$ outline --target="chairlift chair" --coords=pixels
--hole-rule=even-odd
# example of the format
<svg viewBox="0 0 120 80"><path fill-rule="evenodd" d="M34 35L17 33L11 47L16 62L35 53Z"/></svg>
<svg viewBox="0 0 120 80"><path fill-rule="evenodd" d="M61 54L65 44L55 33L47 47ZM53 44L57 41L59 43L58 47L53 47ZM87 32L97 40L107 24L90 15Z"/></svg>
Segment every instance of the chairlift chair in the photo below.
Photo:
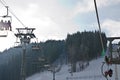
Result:
<svg viewBox="0 0 120 80"><path fill-rule="evenodd" d="M14 48L22 48L21 44L19 43L21 42L15 42L14 44Z"/></svg>
<svg viewBox="0 0 120 80"><path fill-rule="evenodd" d="M45 60L45 58L43 57L39 57L38 60L44 62Z"/></svg>
<svg viewBox="0 0 120 80"><path fill-rule="evenodd" d="M40 50L40 46L38 42L38 39L36 37L37 42L35 42L32 46L32 50Z"/></svg>
<svg viewBox="0 0 120 80"><path fill-rule="evenodd" d="M22 46L20 42L19 40L18 42L18 38L16 38L16 42L14 44L14 48L22 48Z"/></svg>
<svg viewBox="0 0 120 80"><path fill-rule="evenodd" d="M120 45L118 45L118 49L115 50L113 47L112 41L116 39L120 39L120 37L109 37L106 39L110 42L109 45L109 49L110 55L108 56L109 62L107 63L112 64L120 64L120 48L119 47Z"/></svg>
<svg viewBox="0 0 120 80"><path fill-rule="evenodd" d="M32 50L39 50L40 48L41 47L37 44L33 45L32 46Z"/></svg>
<svg viewBox="0 0 120 80"><path fill-rule="evenodd" d="M12 25L11 27L12 17L8 15L8 6L6 6L7 10L7 14L3 16L0 16L0 37L7 37L8 33L7 34L8 29L10 31L12 31Z"/></svg>
<svg viewBox="0 0 120 80"><path fill-rule="evenodd" d="M39 46L36 45L31 47L33 48L31 49L35 50L39 50L40 49Z"/></svg>
<svg viewBox="0 0 120 80"><path fill-rule="evenodd" d="M0 37L7 37L8 33L7 31L0 30Z"/></svg>

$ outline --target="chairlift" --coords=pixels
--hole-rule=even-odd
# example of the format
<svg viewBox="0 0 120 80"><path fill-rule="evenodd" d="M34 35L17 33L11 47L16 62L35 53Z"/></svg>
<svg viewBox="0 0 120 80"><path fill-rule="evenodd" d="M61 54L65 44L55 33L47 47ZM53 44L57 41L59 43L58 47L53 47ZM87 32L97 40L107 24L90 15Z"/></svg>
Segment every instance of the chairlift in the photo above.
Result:
<svg viewBox="0 0 120 80"><path fill-rule="evenodd" d="M22 47L21 43L17 40L19 39L17 38L15 43L14 44L14 48L22 48Z"/></svg>
<svg viewBox="0 0 120 80"><path fill-rule="evenodd" d="M32 46L32 50L39 50L40 48L41 47L37 44L36 44Z"/></svg>
<svg viewBox="0 0 120 80"><path fill-rule="evenodd" d="M21 47L20 42L15 42L14 44L14 48L22 48L22 45Z"/></svg>
<svg viewBox="0 0 120 80"><path fill-rule="evenodd" d="M0 29L0 37L7 37L8 33L8 32Z"/></svg>
<svg viewBox="0 0 120 80"><path fill-rule="evenodd" d="M40 48L40 46L37 39L36 38L37 42L35 42L32 46L32 50L39 50Z"/></svg>
<svg viewBox="0 0 120 80"><path fill-rule="evenodd" d="M45 60L45 58L43 57L39 57L38 60L44 62Z"/></svg>
<svg viewBox="0 0 120 80"><path fill-rule="evenodd" d="M45 64L44 67L49 68L51 66L49 64Z"/></svg>
<svg viewBox="0 0 120 80"><path fill-rule="evenodd" d="M32 50L40 50L40 45L38 43L34 43L36 44L32 45Z"/></svg>
<svg viewBox="0 0 120 80"><path fill-rule="evenodd" d="M120 37L108 37L107 39L109 42L109 51L111 53L107 56L106 57L105 61L107 62L105 63L112 64L120 64L120 45L116 44L114 45L113 46L112 41L116 39L120 39Z"/></svg>
<svg viewBox="0 0 120 80"><path fill-rule="evenodd" d="M0 37L7 37L8 33L7 34L8 29L10 31L12 31L12 25L11 27L12 17L8 15L8 6L6 6L7 12L7 14L3 16L0 16Z"/></svg>

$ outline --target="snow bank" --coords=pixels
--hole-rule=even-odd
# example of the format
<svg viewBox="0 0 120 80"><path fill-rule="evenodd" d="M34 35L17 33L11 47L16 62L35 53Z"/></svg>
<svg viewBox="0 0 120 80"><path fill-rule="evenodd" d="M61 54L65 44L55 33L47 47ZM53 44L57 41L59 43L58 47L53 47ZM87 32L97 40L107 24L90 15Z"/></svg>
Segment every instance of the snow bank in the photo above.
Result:
<svg viewBox="0 0 120 80"><path fill-rule="evenodd" d="M55 74L55 80L107 80L102 76L101 69L102 63L104 59L102 58L101 58L91 61L89 66L84 70L80 72L73 73L73 74L72 76L70 72L69 74L68 68L69 70L69 66L67 65L63 65L61 70ZM46 72L38 73L26 79L27 80L53 80L53 76L52 72L48 71L44 71ZM109 79L114 80L115 80L116 74L115 76L115 72L114 68L115 70L115 65L110 66L109 68L113 69L113 77ZM117 65L118 79L119 80L120 78L120 65ZM106 64L104 67L104 70L107 70L108 66Z"/></svg>

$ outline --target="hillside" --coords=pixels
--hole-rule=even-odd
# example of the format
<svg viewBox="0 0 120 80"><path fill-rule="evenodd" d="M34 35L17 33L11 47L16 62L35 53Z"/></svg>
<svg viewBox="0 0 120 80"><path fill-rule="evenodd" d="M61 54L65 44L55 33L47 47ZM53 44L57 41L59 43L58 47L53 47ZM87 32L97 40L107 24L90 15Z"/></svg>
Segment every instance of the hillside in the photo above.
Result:
<svg viewBox="0 0 120 80"><path fill-rule="evenodd" d="M72 34L68 34L66 39L64 40L48 40L45 42L36 43L32 43L26 46L25 63L25 67L26 77L30 76L36 73L41 71L46 70L46 66L45 68L44 65L49 64L49 65L56 64L70 63L72 64L72 68L71 70L72 72L76 72L76 63L78 63L80 61L85 62L89 64L89 61L94 59L100 56L101 56L102 49L100 45L99 34L98 36L98 31L93 31L95 32L79 32ZM23 49L21 48L13 48L15 47L11 48L2 52L0 55L1 60L0 69L0 80L21 80L21 68L23 53ZM106 38L104 33L102 33L104 41L104 46L106 46ZM34 46L38 46L40 48L36 50L33 49ZM61 70L65 71L63 66L63 69ZM68 71L65 72L68 73ZM90 46L92 45L93 47ZM66 70L68 70L67 68Z"/></svg>
<svg viewBox="0 0 120 80"><path fill-rule="evenodd" d="M56 80L106 80L102 75L101 70L101 66L104 59L103 58L99 58L95 60L93 60L91 61L89 67L88 67L84 70L80 72L73 73L73 75L72 77L68 70L70 67L67 65L63 65L62 69L61 70L61 71L56 73ZM53 75L52 74L52 73L48 71L46 71L39 73L35 74L30 77L27 78L27 80L52 80ZM115 70L115 65L110 66L111 68L112 70L113 68L113 74L112 78L109 79L114 80L115 80L115 72L114 68ZM117 65L118 76L119 76L118 80L120 79L120 65ZM106 71L107 66L105 64L104 68Z"/></svg>

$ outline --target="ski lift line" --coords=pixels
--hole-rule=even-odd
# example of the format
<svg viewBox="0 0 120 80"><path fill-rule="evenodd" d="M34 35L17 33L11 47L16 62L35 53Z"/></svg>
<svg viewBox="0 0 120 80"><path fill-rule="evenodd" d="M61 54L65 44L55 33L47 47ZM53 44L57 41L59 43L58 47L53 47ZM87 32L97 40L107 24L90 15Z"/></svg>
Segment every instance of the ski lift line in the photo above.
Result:
<svg viewBox="0 0 120 80"><path fill-rule="evenodd" d="M4 4L8 5L7 4L5 1L6 0L1 0L5 3Z"/></svg>
<svg viewBox="0 0 120 80"><path fill-rule="evenodd" d="M13 13L12 9L9 8L8 11L22 24L23 27L26 27L19 18ZM2 1L2 0L0 0L1 4L6 8L7 7L6 5L7 5L6 2L4 0ZM3 1L4 1L4 2Z"/></svg>
<svg viewBox="0 0 120 80"><path fill-rule="evenodd" d="M104 52L104 47L102 38L101 31L101 27L99 17L97 7L96 0L94 0L95 9L96 13L97 20L99 29L100 41L101 39L101 45Z"/></svg>
<svg viewBox="0 0 120 80"><path fill-rule="evenodd" d="M23 27L26 27L22 22L13 12L9 10L10 13L21 23Z"/></svg>
<svg viewBox="0 0 120 80"><path fill-rule="evenodd" d="M11 8L9 8L9 12L20 22L23 27L26 27L23 23L13 12Z"/></svg>
<svg viewBox="0 0 120 80"><path fill-rule="evenodd" d="M4 4L2 0L0 0L1 4L5 7L6 6L5 1Z"/></svg>
<svg viewBox="0 0 120 80"><path fill-rule="evenodd" d="M23 23L13 12L11 8L10 7L9 11L20 23L23 27L26 27Z"/></svg>

